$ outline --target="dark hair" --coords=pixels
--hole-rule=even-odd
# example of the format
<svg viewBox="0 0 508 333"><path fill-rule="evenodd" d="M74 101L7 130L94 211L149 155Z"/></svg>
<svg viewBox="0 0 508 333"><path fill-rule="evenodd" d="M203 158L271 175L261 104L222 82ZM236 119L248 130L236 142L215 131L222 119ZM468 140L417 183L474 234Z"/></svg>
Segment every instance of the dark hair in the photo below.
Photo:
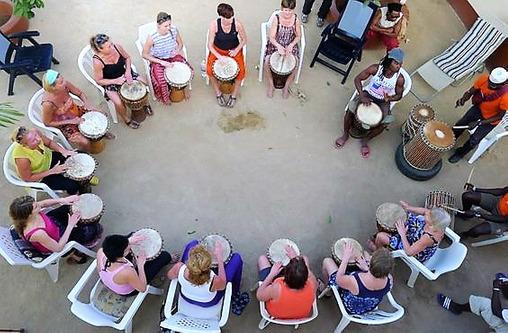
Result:
<svg viewBox="0 0 508 333"><path fill-rule="evenodd" d="M392 11L401 12L402 8L402 5L399 3L390 3L387 5L388 11L389 12L394 12Z"/></svg>
<svg viewBox="0 0 508 333"><path fill-rule="evenodd" d="M107 259L105 266L105 268L109 267L111 263L116 261L119 258L123 258L125 250L129 244L129 239L127 236L119 235L108 235L104 240L102 244L102 248L105 255Z"/></svg>
<svg viewBox="0 0 508 333"><path fill-rule="evenodd" d="M394 260L389 250L385 248L380 248L374 252L370 261L370 266L369 270L372 275L377 278L382 278L387 277L392 270L394 265Z"/></svg>
<svg viewBox="0 0 508 333"><path fill-rule="evenodd" d="M289 288L298 290L304 287L308 278L309 271L303 257L296 257L292 259L284 269L284 281L288 286Z"/></svg>
<svg viewBox="0 0 508 333"><path fill-rule="evenodd" d="M96 52L99 52L102 47L102 45L108 41L109 41L110 37L105 34L101 33L90 38L90 45L92 49Z"/></svg>
<svg viewBox="0 0 508 333"><path fill-rule="evenodd" d="M294 9L296 6L296 0L282 0L281 3L281 7L283 8Z"/></svg>
<svg viewBox="0 0 508 333"><path fill-rule="evenodd" d="M234 16L234 11L232 6L228 4L224 3L220 3L217 8L217 11L218 15L227 19L228 19Z"/></svg>
<svg viewBox="0 0 508 333"><path fill-rule="evenodd" d="M167 21L171 20L171 15L165 12L159 12L156 19L157 24L161 24Z"/></svg>
<svg viewBox="0 0 508 333"><path fill-rule="evenodd" d="M24 229L26 226L26 222L33 210L33 205L35 201L34 197L28 196L23 196L15 199L12 202L9 209L9 214L13 221L14 227L17 232L20 236L23 236Z"/></svg>
<svg viewBox="0 0 508 333"><path fill-rule="evenodd" d="M381 65L383 69L384 70L390 67L392 63L393 60L394 62L394 59L390 58L387 53L387 55L382 59L381 64Z"/></svg>

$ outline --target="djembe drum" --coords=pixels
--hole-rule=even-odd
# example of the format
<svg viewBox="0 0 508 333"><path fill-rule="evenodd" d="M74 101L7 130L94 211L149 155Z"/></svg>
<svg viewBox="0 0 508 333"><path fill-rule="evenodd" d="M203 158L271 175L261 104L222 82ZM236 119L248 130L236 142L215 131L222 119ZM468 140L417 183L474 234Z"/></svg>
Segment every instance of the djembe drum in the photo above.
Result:
<svg viewBox="0 0 508 333"><path fill-rule="evenodd" d="M374 103L368 105L361 103L359 103L356 111L354 120L349 132L352 137L357 138L362 138L368 135L371 129L375 128L381 123L383 116L382 111L378 105Z"/></svg>
<svg viewBox="0 0 508 333"><path fill-rule="evenodd" d="M161 254L163 247L163 240L160 234L157 230L150 228L143 228L135 232L134 232L132 236L142 236L143 239L131 245L131 249L132 253L136 256L142 253L146 256L147 262L156 258Z"/></svg>
<svg viewBox="0 0 508 333"><path fill-rule="evenodd" d="M69 178L82 183L87 183L93 176L96 169L97 163L95 159L90 155L83 153L79 153L70 157L66 160L65 164L67 168L64 175Z"/></svg>
<svg viewBox="0 0 508 333"><path fill-rule="evenodd" d="M414 168L420 170L430 170L439 162L440 162L444 152L451 150L455 144L455 137L451 127L442 121L432 120L420 127L418 132L403 148L404 157L409 164Z"/></svg>
<svg viewBox="0 0 508 333"><path fill-rule="evenodd" d="M401 128L402 133L403 141L406 142L413 138L416 134L421 126L431 120L435 119L436 113L434 109L430 106L426 104L418 104L413 107L409 113L407 119Z"/></svg>
<svg viewBox="0 0 508 333"><path fill-rule="evenodd" d="M79 223L89 224L90 223L98 223L103 215L104 211L104 205L102 199L98 196L94 194L90 193L84 193L79 196L79 200L73 203L70 209L73 214L77 212L80 214L80 218Z"/></svg>
<svg viewBox="0 0 508 333"><path fill-rule="evenodd" d="M395 222L401 219L405 221L407 218L407 214L405 210L399 204L391 203L384 203L379 205L376 211L376 223L378 231L387 233L392 234L396 234L397 230L395 226Z"/></svg>
<svg viewBox="0 0 508 333"><path fill-rule="evenodd" d="M430 209L436 207L442 208L449 213L451 218L451 222L450 226L453 230L454 226L454 221L455 213L454 209L456 209L456 204L455 196L449 192L441 190L430 191L425 200L425 204L424 207Z"/></svg>
<svg viewBox="0 0 508 333"><path fill-rule="evenodd" d="M170 98L172 102L180 102L185 99L185 95L184 90L190 82L192 78L192 71L190 67L185 63L181 62L173 62L171 67L166 67L164 72L165 78L167 82L170 87Z"/></svg>
<svg viewBox="0 0 508 333"><path fill-rule="evenodd" d="M228 263L232 256L233 252L232 244L225 236L217 234L209 234L201 239L201 244L205 246L210 253L213 254L215 250L216 243L220 243L222 246L224 264ZM217 268L218 264L214 255L212 255L212 263L212 267Z"/></svg>
<svg viewBox="0 0 508 333"><path fill-rule="evenodd" d="M235 80L238 75L240 70L238 64L233 58L229 57L223 57L222 61L218 59L213 62L212 68L212 72L214 76L219 82L219 87L221 92L225 94L231 94L234 89L234 84Z"/></svg>
<svg viewBox="0 0 508 333"><path fill-rule="evenodd" d="M145 108L151 108L148 101L148 95L149 95L147 87L145 84L136 80L129 84L126 82L121 86L119 94L121 99L125 104L131 111L131 118L137 122L140 123L146 119L146 115Z"/></svg>
<svg viewBox="0 0 508 333"><path fill-rule="evenodd" d="M110 124L107 116L100 112L95 111L91 111L84 114L81 118L83 121L78 126L80 133L87 138L90 139L91 145L90 153L97 154L103 151L105 147L105 143L104 136L108 132Z"/></svg>
<svg viewBox="0 0 508 333"><path fill-rule="evenodd" d="M269 66L272 74L274 87L277 89L283 89L285 86L288 78L296 67L296 57L292 54L284 56L275 51L270 57L269 62Z"/></svg>
<svg viewBox="0 0 508 333"><path fill-rule="evenodd" d="M340 238L333 244L331 248L331 252L332 256L339 267L342 261L344 244L347 242L351 243L353 249L353 253L347 265L351 267L356 265L357 259L363 256L363 248L361 244L356 240L352 238Z"/></svg>
<svg viewBox="0 0 508 333"><path fill-rule="evenodd" d="M289 239L285 239L281 238L282 239L277 239L273 241L267 250L267 257L272 264L277 262L281 262L284 267L289 263L290 259L286 253L286 247L288 246L292 247L295 251L297 255L300 255L300 251L296 243Z"/></svg>

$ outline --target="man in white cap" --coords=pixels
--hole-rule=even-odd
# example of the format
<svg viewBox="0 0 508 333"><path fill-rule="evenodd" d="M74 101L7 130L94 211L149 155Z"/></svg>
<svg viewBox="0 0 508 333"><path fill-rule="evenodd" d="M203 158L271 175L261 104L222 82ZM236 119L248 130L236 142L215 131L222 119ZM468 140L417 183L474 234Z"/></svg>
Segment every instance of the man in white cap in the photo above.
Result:
<svg viewBox="0 0 508 333"><path fill-rule="evenodd" d="M476 131L472 134L462 147L457 148L452 156L448 159L450 163L456 163L475 147L500 121L508 109L508 73L503 67L498 67L491 71L490 75L486 74L482 74L475 82L473 86L457 101L455 107L462 106L471 98L473 105L459 121L454 126L469 126L469 130L476 127ZM460 129L453 129L456 139L464 132L465 128Z"/></svg>
<svg viewBox="0 0 508 333"><path fill-rule="evenodd" d="M349 132L352 127L359 103L369 106L373 102L382 110L382 120L380 124L371 128L362 135L361 146L361 157L368 158L370 154L370 150L368 143L371 139L383 132L394 119L391 114L390 103L401 99L403 94L405 81L403 76L400 72L404 57L404 52L399 48L395 48L390 50L380 63L371 65L356 76L354 81L356 89L358 92L354 99L349 102L347 111L344 117L344 131L341 137L336 140L335 146L341 149L349 138ZM364 88L362 85L362 81L368 82Z"/></svg>

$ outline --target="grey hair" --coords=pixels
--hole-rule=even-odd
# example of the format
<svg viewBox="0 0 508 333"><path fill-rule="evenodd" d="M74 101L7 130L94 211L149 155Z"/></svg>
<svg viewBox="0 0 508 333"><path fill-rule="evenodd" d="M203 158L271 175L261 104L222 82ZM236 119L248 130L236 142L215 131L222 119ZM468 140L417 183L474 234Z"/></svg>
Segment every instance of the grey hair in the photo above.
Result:
<svg viewBox="0 0 508 333"><path fill-rule="evenodd" d="M432 221L432 226L437 229L443 231L451 224L451 218L449 214L442 208L432 208L430 212L430 218Z"/></svg>

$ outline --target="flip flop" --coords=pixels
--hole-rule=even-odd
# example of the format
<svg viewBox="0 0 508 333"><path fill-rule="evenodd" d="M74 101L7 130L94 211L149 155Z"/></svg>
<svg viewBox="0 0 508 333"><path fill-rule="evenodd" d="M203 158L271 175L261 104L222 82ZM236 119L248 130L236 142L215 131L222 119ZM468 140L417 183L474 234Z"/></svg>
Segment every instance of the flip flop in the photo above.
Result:
<svg viewBox="0 0 508 333"><path fill-rule="evenodd" d="M347 141L347 139L344 140L342 137L340 137L336 139L335 143L335 147L338 149L339 149L343 148L345 144Z"/></svg>
<svg viewBox="0 0 508 333"><path fill-rule="evenodd" d="M461 313L461 311L459 311L455 308L452 305L452 299L440 293L438 294L437 295L437 301L440 306L456 315L462 314Z"/></svg>
<svg viewBox="0 0 508 333"><path fill-rule="evenodd" d="M318 294L320 295L328 286L319 278L317 278L318 286ZM323 295L328 298L332 296L331 290L329 290Z"/></svg>
<svg viewBox="0 0 508 333"><path fill-rule="evenodd" d="M137 121L131 119L129 122L126 122L126 125L133 129L137 129L141 126L140 125Z"/></svg>
<svg viewBox="0 0 508 333"><path fill-rule="evenodd" d="M361 148L361 154L362 158L367 159L369 158L370 154L370 148L366 145L362 145Z"/></svg>
<svg viewBox="0 0 508 333"><path fill-rule="evenodd" d="M105 135L105 138L109 140L114 140L116 137L113 133L109 132L108 131Z"/></svg>
<svg viewBox="0 0 508 333"><path fill-rule="evenodd" d="M232 96L231 95L226 105L226 107L231 108L233 108L236 103L237 98Z"/></svg>
<svg viewBox="0 0 508 333"><path fill-rule="evenodd" d="M100 182L100 178L96 176L93 176L90 180L90 182L89 180L90 185L97 186Z"/></svg>
<svg viewBox="0 0 508 333"><path fill-rule="evenodd" d="M154 114L152 109L150 105L146 105L144 108L144 110L147 114L148 116L152 116Z"/></svg>
<svg viewBox="0 0 508 333"><path fill-rule="evenodd" d="M223 107L226 106L226 102L224 98L223 94L219 95L217 95L216 98L219 106Z"/></svg>

